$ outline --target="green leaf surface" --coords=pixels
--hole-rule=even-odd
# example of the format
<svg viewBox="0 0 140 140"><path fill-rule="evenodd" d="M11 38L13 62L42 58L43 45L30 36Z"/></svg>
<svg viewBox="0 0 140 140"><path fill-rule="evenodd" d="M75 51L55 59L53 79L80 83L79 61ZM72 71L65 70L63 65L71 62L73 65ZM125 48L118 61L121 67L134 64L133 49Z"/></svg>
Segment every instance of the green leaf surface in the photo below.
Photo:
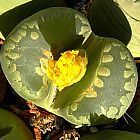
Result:
<svg viewBox="0 0 140 140"><path fill-rule="evenodd" d="M122 10L126 17L131 27L132 32L132 36L129 44L128 45L129 50L130 50L134 57L140 57L140 1L138 0L114 0L119 6Z"/></svg>
<svg viewBox="0 0 140 140"><path fill-rule="evenodd" d="M104 140L102 139L109 140L138 140L140 139L140 135L135 133L125 131L115 130L104 130L99 132L98 132L92 135L86 135L80 138L80 140Z"/></svg>
<svg viewBox="0 0 140 140"><path fill-rule="evenodd" d="M18 117L12 113L1 108L0 109L0 140L20 140L18 139L23 140L34 140L34 138L31 132L27 127L23 121Z"/></svg>

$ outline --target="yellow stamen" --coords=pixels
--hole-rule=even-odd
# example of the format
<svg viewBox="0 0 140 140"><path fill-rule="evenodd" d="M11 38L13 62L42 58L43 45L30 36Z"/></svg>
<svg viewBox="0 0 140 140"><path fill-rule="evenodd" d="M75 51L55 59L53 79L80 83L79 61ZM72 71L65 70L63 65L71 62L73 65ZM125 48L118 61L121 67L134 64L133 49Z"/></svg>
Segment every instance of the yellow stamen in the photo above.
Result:
<svg viewBox="0 0 140 140"><path fill-rule="evenodd" d="M87 58L84 50L84 54L83 56L83 51L80 52L79 50L71 50L73 51L68 51L61 53L61 54L60 58L56 61L51 59L46 60L48 61L47 65L45 60L45 63L41 63L41 65L46 65L40 67L44 69L42 70L48 77L50 79L54 82L54 85L58 87L59 91L60 91L64 88L73 84L81 80L81 78L85 75L87 63ZM40 58L43 60L46 58ZM45 72L44 70L45 68Z"/></svg>

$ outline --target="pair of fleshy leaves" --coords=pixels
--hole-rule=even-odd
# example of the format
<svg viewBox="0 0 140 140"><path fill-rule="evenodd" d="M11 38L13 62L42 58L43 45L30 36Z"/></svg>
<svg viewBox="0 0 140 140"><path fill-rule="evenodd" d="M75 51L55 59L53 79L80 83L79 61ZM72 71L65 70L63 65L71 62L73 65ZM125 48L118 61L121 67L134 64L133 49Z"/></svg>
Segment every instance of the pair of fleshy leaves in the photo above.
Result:
<svg viewBox="0 0 140 140"><path fill-rule="evenodd" d="M109 38L105 38L94 35L86 18L80 13L74 10L67 8L51 8L39 12L20 23L8 36L2 48L1 62L4 73L12 86L19 95L28 100L32 101L37 105L44 108L53 113L63 117L70 122L74 124L81 125L86 124L90 125L91 123L96 124L103 124L108 122L108 118L117 119L123 115L130 104L133 98L136 89L137 77L136 67L133 61L133 59L130 53L124 44L117 40ZM78 82L70 86L65 88L60 92L58 92L52 81L48 79L46 75L40 76L36 70L40 68L40 57L44 57L43 52L44 50L51 51L57 60L61 52L74 49L84 49L87 53L88 61L87 70L83 78ZM93 96L96 91L97 97Z"/></svg>

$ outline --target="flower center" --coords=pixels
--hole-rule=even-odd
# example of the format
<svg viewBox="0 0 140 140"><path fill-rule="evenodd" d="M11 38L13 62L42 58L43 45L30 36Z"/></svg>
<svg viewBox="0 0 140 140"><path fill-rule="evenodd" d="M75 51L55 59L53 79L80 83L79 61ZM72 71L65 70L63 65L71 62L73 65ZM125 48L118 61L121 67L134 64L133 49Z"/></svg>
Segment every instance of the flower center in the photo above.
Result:
<svg viewBox="0 0 140 140"><path fill-rule="evenodd" d="M59 91L60 91L64 88L73 84L81 80L81 78L85 75L87 63L88 61L86 56L86 52L82 50L71 50L73 51L68 51L61 53L61 54L60 58L56 61L52 59L48 59L47 61L47 65L43 64L43 71L47 76L48 78L52 80L55 86L57 86Z"/></svg>

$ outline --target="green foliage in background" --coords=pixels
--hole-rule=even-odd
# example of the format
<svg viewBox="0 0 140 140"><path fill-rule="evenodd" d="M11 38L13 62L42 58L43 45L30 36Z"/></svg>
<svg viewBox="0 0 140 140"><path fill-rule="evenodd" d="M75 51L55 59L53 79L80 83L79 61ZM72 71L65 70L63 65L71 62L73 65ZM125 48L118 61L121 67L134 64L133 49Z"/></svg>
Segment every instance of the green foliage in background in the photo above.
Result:
<svg viewBox="0 0 140 140"><path fill-rule="evenodd" d="M18 139L23 140L34 140L34 138L32 134L23 121L18 117L12 113L8 111L7 111L4 109L0 108L0 139L3 140L20 140Z"/></svg>
<svg viewBox="0 0 140 140"><path fill-rule="evenodd" d="M112 37L117 39L121 41L125 44L127 45L133 56L134 57L140 57L140 33L139 35L140 27L140 10L139 12L140 6L140 1L126 0L94 0L89 10L88 17L92 28L95 33L96 34L100 36Z"/></svg>
<svg viewBox="0 0 140 140"><path fill-rule="evenodd" d="M6 37L15 26L20 22L33 14L43 9L51 7L58 7L63 6L65 5L63 1L64 0L40 0L18 0L18 3L17 0L0 0L0 33L0 38L6 38Z"/></svg>

